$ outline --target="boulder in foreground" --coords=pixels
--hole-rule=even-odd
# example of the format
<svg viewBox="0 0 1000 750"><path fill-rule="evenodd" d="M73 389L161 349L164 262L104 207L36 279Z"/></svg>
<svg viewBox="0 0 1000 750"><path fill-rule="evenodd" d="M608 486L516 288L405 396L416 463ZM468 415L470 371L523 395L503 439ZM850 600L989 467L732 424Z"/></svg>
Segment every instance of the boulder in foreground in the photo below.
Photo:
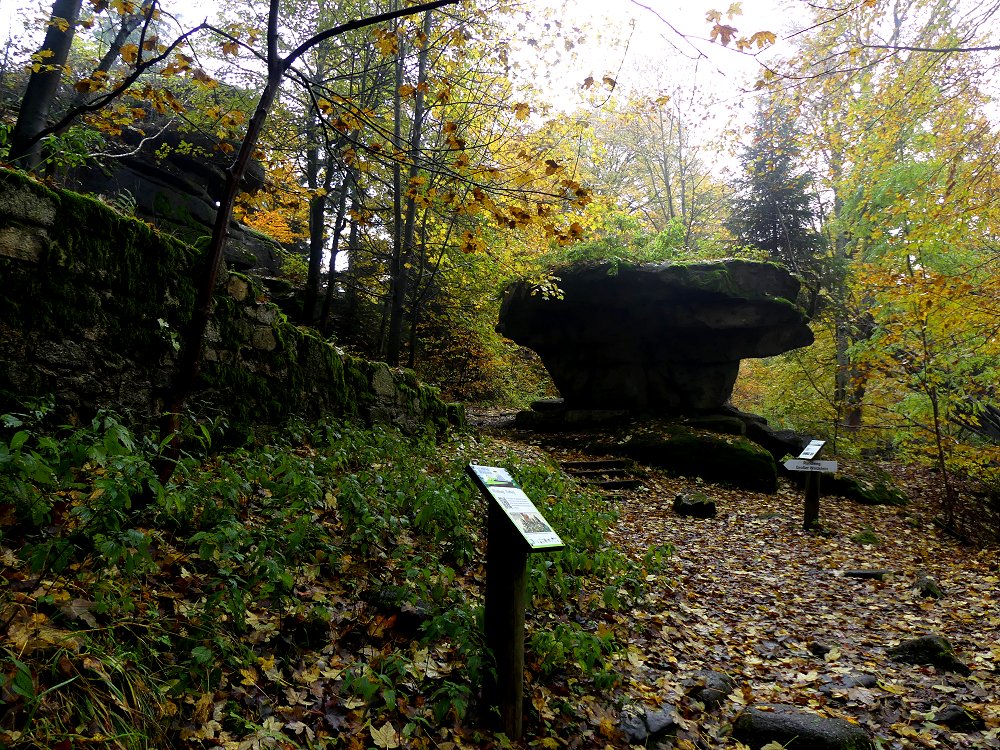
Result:
<svg viewBox="0 0 1000 750"><path fill-rule="evenodd" d="M812 712L789 706L769 705L748 708L737 717L733 727L733 737L747 745L753 750L758 750L769 743L776 742L788 750L874 750L875 744L864 729L843 719L823 717Z"/></svg>

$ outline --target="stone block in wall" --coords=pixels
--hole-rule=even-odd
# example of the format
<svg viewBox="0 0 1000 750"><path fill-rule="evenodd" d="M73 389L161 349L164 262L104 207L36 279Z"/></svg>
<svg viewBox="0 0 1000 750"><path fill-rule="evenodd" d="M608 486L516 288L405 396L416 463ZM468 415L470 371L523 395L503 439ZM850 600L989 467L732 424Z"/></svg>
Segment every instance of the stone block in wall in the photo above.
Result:
<svg viewBox="0 0 1000 750"><path fill-rule="evenodd" d="M381 401L390 402L395 401L396 393L396 385L391 371L387 365L379 363L376 367L371 379L371 386L377 399Z"/></svg>
<svg viewBox="0 0 1000 750"><path fill-rule="evenodd" d="M56 203L50 196L33 191L23 189L21 184L12 180L5 179L6 174L0 174L0 206L3 212L15 222L45 228L52 227L55 223L58 215Z"/></svg>
<svg viewBox="0 0 1000 750"><path fill-rule="evenodd" d="M278 342L271 327L260 326L253 329L251 340L251 344L254 349L271 352L275 350L278 346Z"/></svg>
<svg viewBox="0 0 1000 750"><path fill-rule="evenodd" d="M249 295L250 289L249 282L244 278L233 274L229 276L226 285L226 290L230 296L239 302L245 301Z"/></svg>
<svg viewBox="0 0 1000 750"><path fill-rule="evenodd" d="M17 260L37 263L40 259L48 240L44 230L13 226L0 228L0 255Z"/></svg>

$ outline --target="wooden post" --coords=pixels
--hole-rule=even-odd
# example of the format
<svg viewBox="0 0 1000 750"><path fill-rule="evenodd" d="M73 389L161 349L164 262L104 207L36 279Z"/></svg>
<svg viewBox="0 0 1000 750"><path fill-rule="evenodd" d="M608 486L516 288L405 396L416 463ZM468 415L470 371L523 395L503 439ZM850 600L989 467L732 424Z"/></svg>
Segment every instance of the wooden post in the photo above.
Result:
<svg viewBox="0 0 1000 750"><path fill-rule="evenodd" d="M566 546L506 469L470 463L467 472L486 497L488 506L484 640L495 659L495 672L486 672L483 681L483 702L487 713L483 720L512 740L521 739L523 727L524 673L524 623L527 564L528 553L561 550Z"/></svg>
<svg viewBox="0 0 1000 750"><path fill-rule="evenodd" d="M805 480L805 491L803 528L807 531L813 530L819 526L820 502L820 473L816 472L807 472Z"/></svg>
<svg viewBox="0 0 1000 750"><path fill-rule="evenodd" d="M484 705L488 711L497 710L497 715L488 717L493 725L513 740L521 739L523 724L524 623L527 557L529 548L497 504L490 501L488 510L485 609L485 643L495 657L496 675L486 672L483 688Z"/></svg>

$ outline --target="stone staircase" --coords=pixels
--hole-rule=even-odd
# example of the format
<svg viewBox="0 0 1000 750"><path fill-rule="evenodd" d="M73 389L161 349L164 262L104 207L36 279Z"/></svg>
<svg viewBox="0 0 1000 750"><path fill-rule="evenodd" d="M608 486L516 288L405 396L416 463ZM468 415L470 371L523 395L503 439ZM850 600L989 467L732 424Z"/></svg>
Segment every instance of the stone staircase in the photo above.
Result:
<svg viewBox="0 0 1000 750"><path fill-rule="evenodd" d="M599 490L607 496L615 495L621 491L634 490L643 486L642 479L633 461L626 459L604 459L602 460L583 460L565 461L560 463L561 468L568 474L580 480L582 484Z"/></svg>

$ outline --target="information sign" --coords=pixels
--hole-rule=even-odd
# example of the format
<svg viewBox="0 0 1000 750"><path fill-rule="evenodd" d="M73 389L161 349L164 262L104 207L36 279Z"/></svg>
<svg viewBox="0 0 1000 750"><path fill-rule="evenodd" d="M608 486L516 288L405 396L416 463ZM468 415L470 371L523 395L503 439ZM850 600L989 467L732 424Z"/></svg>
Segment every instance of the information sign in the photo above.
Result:
<svg viewBox="0 0 1000 750"><path fill-rule="evenodd" d="M836 473L839 464L835 461L805 460L798 458L796 459L790 459L784 462L785 468L791 471L795 471L825 473Z"/></svg>
<svg viewBox="0 0 1000 750"><path fill-rule="evenodd" d="M825 444L825 441L819 440L812 440L799 455L798 458L803 459L812 459L816 457Z"/></svg>
<svg viewBox="0 0 1000 750"><path fill-rule="evenodd" d="M504 468L470 464L467 469L482 491L492 498L525 540L532 551L553 550L561 549L565 546L561 539L548 523L532 502Z"/></svg>

